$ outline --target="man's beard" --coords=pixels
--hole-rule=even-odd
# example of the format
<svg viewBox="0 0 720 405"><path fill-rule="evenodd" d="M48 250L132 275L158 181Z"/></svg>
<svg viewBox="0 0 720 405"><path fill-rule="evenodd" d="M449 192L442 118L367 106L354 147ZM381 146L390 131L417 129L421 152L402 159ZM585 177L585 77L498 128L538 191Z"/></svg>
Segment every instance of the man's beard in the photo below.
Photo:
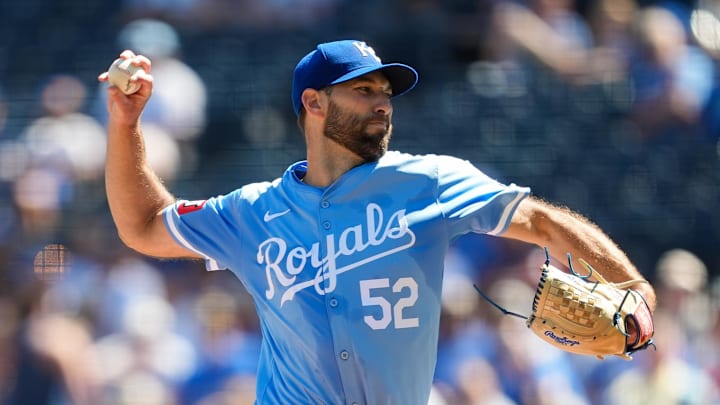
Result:
<svg viewBox="0 0 720 405"><path fill-rule="evenodd" d="M366 117L362 117L341 109L336 103L330 102L328 109L324 131L324 135L328 138L333 140L359 156L366 162L371 162L376 161L386 153L391 136L392 128L388 116L376 115L371 115ZM385 128L368 128L368 121L382 121L386 123Z"/></svg>

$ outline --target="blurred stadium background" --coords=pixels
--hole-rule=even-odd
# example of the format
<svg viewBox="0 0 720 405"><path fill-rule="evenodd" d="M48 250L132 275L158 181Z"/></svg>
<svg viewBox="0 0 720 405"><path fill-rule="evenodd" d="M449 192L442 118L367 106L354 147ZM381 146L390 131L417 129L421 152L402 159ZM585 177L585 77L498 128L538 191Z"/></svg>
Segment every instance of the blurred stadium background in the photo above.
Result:
<svg viewBox="0 0 720 405"><path fill-rule="evenodd" d="M103 187L105 90L95 79L125 47L152 56L157 88L144 117L150 160L177 196L194 200L223 193L248 182L272 179L305 154L289 98L292 70L297 60L317 43L339 38L362 38L387 61L404 61L417 68L422 79L415 91L396 100L393 147L410 152L451 154L468 159L498 180L530 186L536 195L574 208L598 223L624 248L658 290L657 351L638 353L633 363L565 355L541 344L516 319L504 320L471 290L475 281L515 312L528 311L543 253L536 248L472 235L459 239L448 260L434 404L720 404L720 320L720 230L719 93L720 3L715 0L681 1L597 0L270 0L155 0L149 1L26 0L0 2L0 401L9 404L252 404L259 335L253 307L239 282L226 272L205 273L202 263L152 260L135 255L120 243L109 215Z"/></svg>

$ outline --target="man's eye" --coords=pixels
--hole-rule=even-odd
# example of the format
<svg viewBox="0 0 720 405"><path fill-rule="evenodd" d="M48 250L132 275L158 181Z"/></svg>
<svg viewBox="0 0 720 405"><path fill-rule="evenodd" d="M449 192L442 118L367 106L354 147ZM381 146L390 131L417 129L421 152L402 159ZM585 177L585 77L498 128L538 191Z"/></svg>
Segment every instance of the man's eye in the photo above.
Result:
<svg viewBox="0 0 720 405"><path fill-rule="evenodd" d="M362 94L366 95L375 94L375 93L379 94L383 94L387 96L388 97L392 97L392 94L393 96L392 90L375 90L374 88L366 86L362 86L360 87L356 87L355 90L356 91Z"/></svg>

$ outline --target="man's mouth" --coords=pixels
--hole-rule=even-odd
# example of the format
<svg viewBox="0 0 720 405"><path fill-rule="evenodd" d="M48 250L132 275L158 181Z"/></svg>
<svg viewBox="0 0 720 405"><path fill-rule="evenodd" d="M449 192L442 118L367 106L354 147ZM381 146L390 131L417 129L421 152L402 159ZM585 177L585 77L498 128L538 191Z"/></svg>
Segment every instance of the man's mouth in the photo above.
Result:
<svg viewBox="0 0 720 405"><path fill-rule="evenodd" d="M388 125L387 121L383 120L371 120L367 122L368 127L369 126L382 126L383 128L387 128L388 126Z"/></svg>

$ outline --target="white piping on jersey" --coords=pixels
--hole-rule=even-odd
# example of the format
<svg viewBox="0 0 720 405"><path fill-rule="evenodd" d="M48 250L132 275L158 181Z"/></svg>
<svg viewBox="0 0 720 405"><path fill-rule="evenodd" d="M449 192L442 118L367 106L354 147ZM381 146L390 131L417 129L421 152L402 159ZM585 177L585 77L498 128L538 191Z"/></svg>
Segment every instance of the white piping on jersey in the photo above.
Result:
<svg viewBox="0 0 720 405"><path fill-rule="evenodd" d="M203 257L208 262L207 266L209 270L219 270L220 268L217 261L209 257L195 248L180 234L175 225L172 219L172 215L174 211L175 204L173 204L173 208L166 208L165 213L166 218L166 222L169 226L171 232L180 243L186 248Z"/></svg>
<svg viewBox="0 0 720 405"><path fill-rule="evenodd" d="M511 213L513 212L519 202L526 197L526 193L518 193L515 197L511 203L506 205L504 210L499 221L498 222L496 227L487 234L491 235L496 235L504 229Z"/></svg>

